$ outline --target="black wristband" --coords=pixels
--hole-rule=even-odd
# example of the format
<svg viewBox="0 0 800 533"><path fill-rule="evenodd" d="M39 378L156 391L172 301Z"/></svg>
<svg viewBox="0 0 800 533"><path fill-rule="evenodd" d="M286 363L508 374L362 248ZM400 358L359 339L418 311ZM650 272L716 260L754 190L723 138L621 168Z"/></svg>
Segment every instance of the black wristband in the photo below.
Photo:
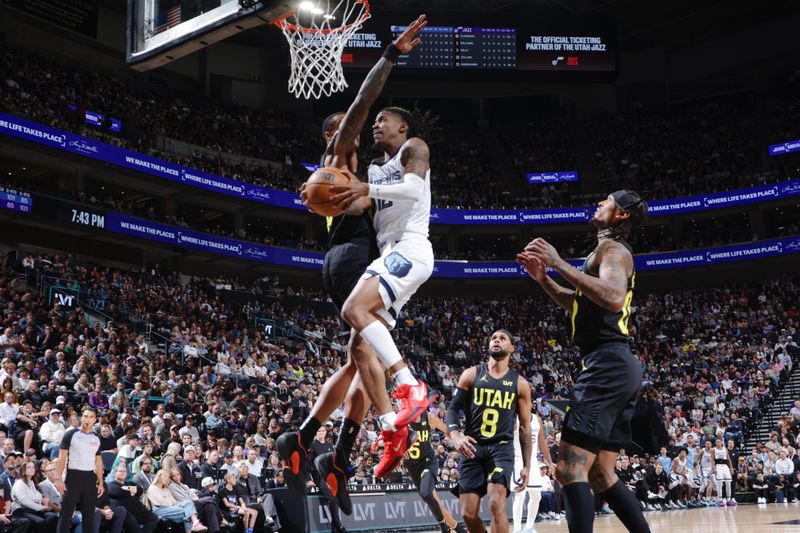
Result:
<svg viewBox="0 0 800 533"><path fill-rule="evenodd" d="M386 48L383 53L382 57L392 62L392 63L396 63L398 58L401 54L401 52L394 43L390 43Z"/></svg>

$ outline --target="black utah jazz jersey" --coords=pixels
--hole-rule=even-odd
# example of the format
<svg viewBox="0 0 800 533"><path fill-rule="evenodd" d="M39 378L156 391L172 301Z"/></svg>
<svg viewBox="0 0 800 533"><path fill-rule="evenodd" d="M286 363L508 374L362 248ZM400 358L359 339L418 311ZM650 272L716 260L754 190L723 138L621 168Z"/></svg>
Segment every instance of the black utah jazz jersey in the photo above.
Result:
<svg viewBox="0 0 800 533"><path fill-rule="evenodd" d="M490 375L487 364L483 363L476 368L476 375L471 386L469 407L466 414L466 424L465 435L471 436L480 444L490 444L505 440L511 442L514 435L514 427L517 417L518 373L511 368L501 379L496 379Z"/></svg>
<svg viewBox="0 0 800 533"><path fill-rule="evenodd" d="M434 458L435 454L430 442L431 430L428 419L428 413L426 412L420 416L418 420L409 424L409 428L414 430L418 434L418 439L413 446L408 449L408 459L406 459L406 464L411 463L423 463L430 459Z"/></svg>
<svg viewBox="0 0 800 533"><path fill-rule="evenodd" d="M326 225L329 237L328 250L337 245L350 243L356 241L368 245L370 249L370 258L373 259L379 257L376 240L376 235L372 220L372 210L370 209L359 215L340 215L333 217L326 217ZM325 167L325 154L320 159L320 166Z"/></svg>
<svg viewBox="0 0 800 533"><path fill-rule="evenodd" d="M635 270L628 280L627 293L623 308L620 312L614 313L602 308L583 294L580 290L576 289L572 312L572 332L573 342L585 352L591 351L600 344L611 342L628 342L628 323L635 280ZM586 259L582 269L587 274L597 278L598 274L590 269L590 263L597 250L595 249ZM623 244L632 254L632 247L625 241L621 239L617 242Z"/></svg>

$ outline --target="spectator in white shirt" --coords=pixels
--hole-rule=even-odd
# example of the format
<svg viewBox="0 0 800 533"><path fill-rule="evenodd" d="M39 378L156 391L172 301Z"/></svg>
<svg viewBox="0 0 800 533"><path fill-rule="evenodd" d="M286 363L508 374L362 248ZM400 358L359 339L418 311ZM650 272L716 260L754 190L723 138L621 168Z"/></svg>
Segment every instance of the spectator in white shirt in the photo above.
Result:
<svg viewBox="0 0 800 533"><path fill-rule="evenodd" d="M61 420L61 411L55 408L50 410L48 421L43 423L39 431L39 436L43 444L43 448L44 454L48 456L52 460L58 457L59 450L59 446L66 430Z"/></svg>
<svg viewBox="0 0 800 533"><path fill-rule="evenodd" d="M138 451L141 451L141 440L138 434L133 433L128 436L126 444L125 444L119 449L118 456L126 459L131 460L135 458Z"/></svg>
<svg viewBox="0 0 800 533"><path fill-rule="evenodd" d="M179 435L182 439L183 436L188 434L191 438L191 443L199 443L200 439L199 430L194 426L192 417L188 416L185 420L185 425L179 431Z"/></svg>
<svg viewBox="0 0 800 533"><path fill-rule="evenodd" d="M800 400L796 400L794 403L794 406L790 409L789 413L792 417L795 423L800 423Z"/></svg>
<svg viewBox="0 0 800 533"><path fill-rule="evenodd" d="M59 515L57 512L52 512L54 508L36 487L33 480L36 470L36 463L31 461L23 464L19 476L14 483L11 493L12 507L12 513L29 519L32 523L35 531L50 531L55 530Z"/></svg>
<svg viewBox="0 0 800 533"><path fill-rule="evenodd" d="M793 474L794 470L794 464L792 460L788 459L786 451L780 451L780 458L775 462L774 473L775 477L776 477L782 474L786 476L787 478Z"/></svg>
<svg viewBox="0 0 800 533"><path fill-rule="evenodd" d="M4 397L5 401L0 406L0 424L4 425L7 431L10 428L12 423L16 421L16 418L19 413L19 407L13 403L14 399L13 393L7 392Z"/></svg>
<svg viewBox="0 0 800 533"><path fill-rule="evenodd" d="M249 475L253 475L257 477L260 477L263 465L263 460L256 449L248 449L248 455L247 459L244 463L248 469Z"/></svg>
<svg viewBox="0 0 800 533"><path fill-rule="evenodd" d="M215 371L218 376L227 376L231 374L231 369L228 363L229 359L227 355L220 355L219 360L216 366Z"/></svg>

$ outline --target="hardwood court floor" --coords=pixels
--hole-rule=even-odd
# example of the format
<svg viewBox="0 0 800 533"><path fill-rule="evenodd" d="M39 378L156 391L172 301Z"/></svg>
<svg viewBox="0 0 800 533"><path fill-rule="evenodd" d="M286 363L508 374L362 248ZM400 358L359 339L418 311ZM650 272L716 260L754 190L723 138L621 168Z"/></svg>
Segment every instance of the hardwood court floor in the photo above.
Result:
<svg viewBox="0 0 800 533"><path fill-rule="evenodd" d="M758 505L746 504L731 508L712 508L677 510L662 512L647 512L645 516L653 533L759 533L763 532L776 533L800 533L800 504L776 504ZM615 516L603 516L595 518L594 533L627 533L626 529ZM560 521L544 521L535 524L535 532L540 533L564 533L568 531L566 520ZM513 533L510 526L509 533Z"/></svg>

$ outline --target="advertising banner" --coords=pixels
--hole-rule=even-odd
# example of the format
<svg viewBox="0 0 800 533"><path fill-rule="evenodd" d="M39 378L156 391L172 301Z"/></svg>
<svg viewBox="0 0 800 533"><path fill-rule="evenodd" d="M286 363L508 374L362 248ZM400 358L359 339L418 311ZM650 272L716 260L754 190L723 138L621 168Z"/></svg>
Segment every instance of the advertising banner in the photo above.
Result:
<svg viewBox="0 0 800 533"><path fill-rule="evenodd" d="M566 182L577 182L579 176L577 171L565 171L561 172L531 173L527 174L528 183L535 184L555 183Z"/></svg>
<svg viewBox="0 0 800 533"><path fill-rule="evenodd" d="M306 210L295 192L275 190L211 174L43 125L11 115L0 113L0 133L148 174L157 177L203 189L212 192L240 198L270 206L302 210ZM538 225L588 222L597 206L514 210L431 209L431 224L460 225ZM800 196L800 180L791 180L775 184L745 189L667 200L648 201L650 217L655 217L745 205L753 203Z"/></svg>

